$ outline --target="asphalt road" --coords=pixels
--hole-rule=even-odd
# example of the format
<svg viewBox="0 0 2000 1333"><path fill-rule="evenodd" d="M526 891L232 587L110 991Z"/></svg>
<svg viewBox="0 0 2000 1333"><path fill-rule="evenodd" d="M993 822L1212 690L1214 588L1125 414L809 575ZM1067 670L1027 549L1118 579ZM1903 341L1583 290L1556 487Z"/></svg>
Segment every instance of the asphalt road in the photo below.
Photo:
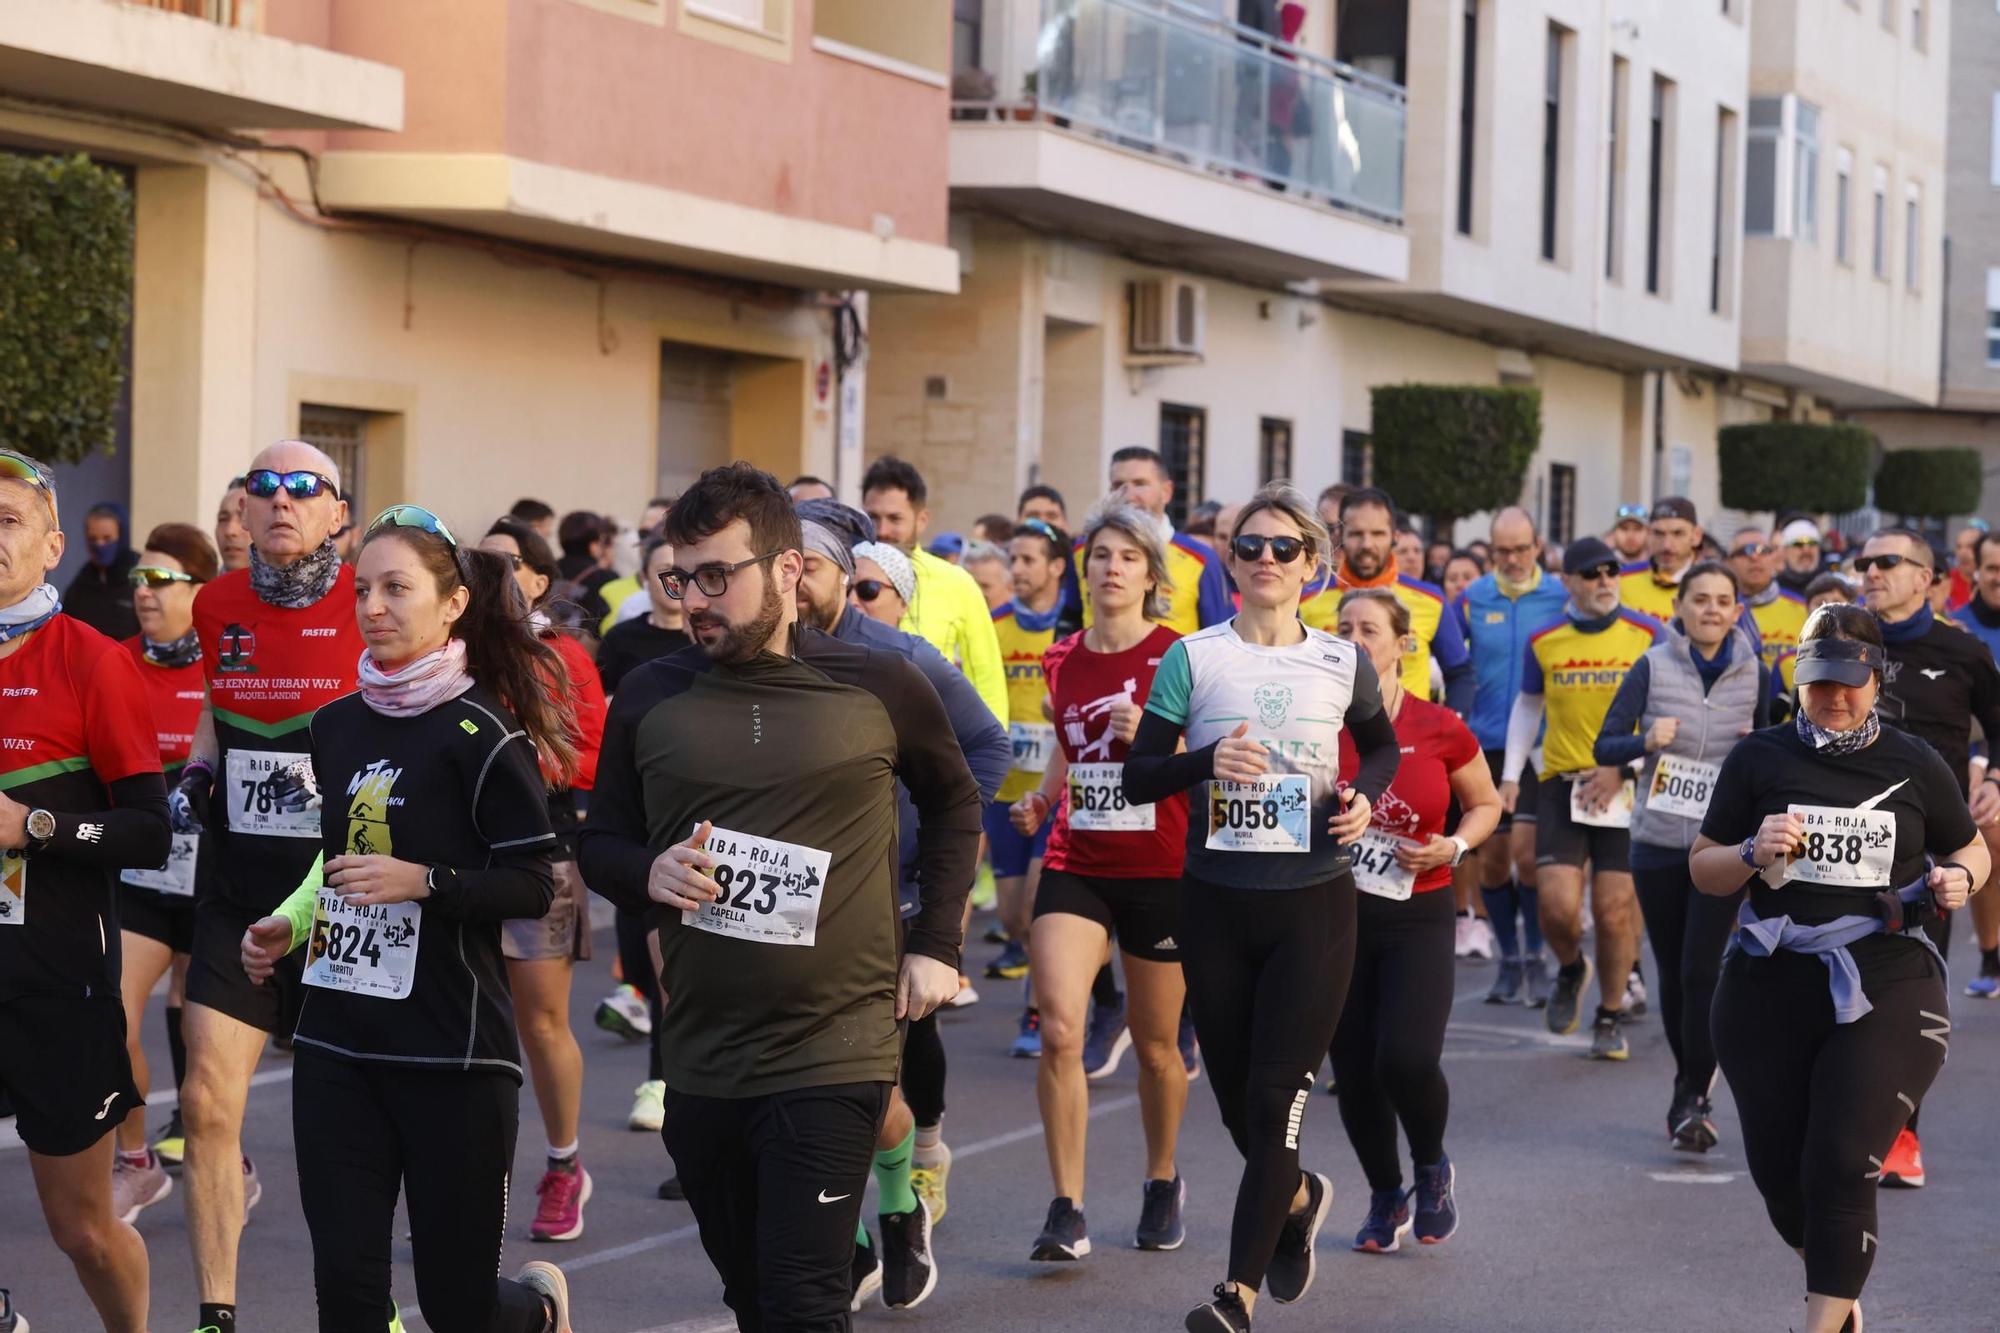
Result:
<svg viewBox="0 0 2000 1333"><path fill-rule="evenodd" d="M1462 963L1446 1062L1455 1101L1448 1147L1458 1165L1463 1226L1447 1245L1368 1257L1347 1249L1367 1197L1330 1098L1316 1096L1305 1123L1305 1159L1337 1184L1315 1287L1300 1305L1259 1307L1259 1329L1681 1332L1688 1329L1791 1330L1802 1316L1802 1268L1771 1232L1739 1154L1733 1105L1718 1093L1722 1147L1700 1159L1671 1152L1663 1128L1672 1070L1656 1017L1635 1024L1629 1064L1592 1064L1579 1055L1586 1038L1548 1036L1535 1013L1481 1004L1491 967ZM1193 1088L1179 1159L1189 1190L1188 1243L1174 1254L1131 1249L1142 1160L1132 1062L1093 1088L1088 1214L1096 1250L1076 1266L1031 1265L1025 1259L1050 1197L1028 1062L1009 1059L1014 983L979 982L986 1000L945 1020L951 1071L946 1136L956 1151L948 1217L936 1236L942 1278L934 1297L913 1312L868 1311L858 1328L1168 1330L1222 1275L1238 1163L1204 1082ZM596 1182L585 1235L573 1243L540 1246L525 1239L544 1144L531 1093L525 1091L506 1268L539 1256L567 1268L582 1333L692 1333L733 1328L685 1205L656 1200L654 1189L671 1168L658 1139L623 1127L633 1087L644 1075L644 1051L588 1026L614 950L607 931L575 984L576 1008L587 1064L582 1155ZM1955 998L1953 1054L1924 1111L1928 1189L1883 1193L1880 1256L1864 1303L1870 1331L1984 1332L2000 1328L2000 1274L1991 1219L2000 1181L1990 1108L2000 1101L2000 1006ZM243 1333L314 1329L308 1241L290 1168L289 1059L270 1055L251 1094L245 1145L262 1168L266 1194L243 1238L239 1318ZM0 1124L0 1278L40 1333L97 1328L71 1271L42 1228L24 1156L8 1125ZM153 1329L192 1328L196 1307L179 1191L139 1219L153 1262ZM407 1309L415 1303L408 1244L397 1242L396 1292ZM1954 966L1955 996L1974 953L1961 933ZM971 957L981 965L993 947L975 944ZM164 1045L155 1015L147 1037Z"/></svg>

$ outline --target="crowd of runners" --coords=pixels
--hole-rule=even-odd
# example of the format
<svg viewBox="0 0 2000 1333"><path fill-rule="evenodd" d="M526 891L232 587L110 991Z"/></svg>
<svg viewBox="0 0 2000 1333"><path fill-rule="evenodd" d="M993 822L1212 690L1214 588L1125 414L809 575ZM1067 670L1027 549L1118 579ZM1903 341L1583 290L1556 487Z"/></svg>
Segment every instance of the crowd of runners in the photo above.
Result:
<svg viewBox="0 0 2000 1333"><path fill-rule="evenodd" d="M1875 1190L1926 1184L1918 1114L1949 1048L1949 916L1970 903L1979 955L1962 993L2000 997L2000 901L1990 894L2000 783L1984 752L2000 729L2000 536L1975 523L1948 549L1895 526L1851 544L1807 513L1711 533L1684 497L1617 509L1607 530L1555 546L1515 507L1464 548L1430 542L1380 489L1269 484L1240 503L1182 508L1157 453L1117 450L1103 495L1081 505L1040 484L963 533L934 533L921 472L891 457L869 466L854 509L822 481L729 464L646 506L634 526L525 499L481 531L459 533L419 504L351 514L336 464L312 444L282 440L252 457L205 527L166 522L136 543L116 505L88 511L89 564L59 592L63 503L48 468L0 449L0 1105L25 1144L46 1225L110 1333L263 1328L280 1297L239 1289L238 1238L263 1189L240 1140L249 1086L269 1041L291 1052L294 1154L322 1331L400 1330L390 1279L398 1200L406 1206L419 1309L438 1332L569 1333L572 1297L560 1264L539 1258L498 1277L504 1243L577 1240L590 1199L572 970L593 951L591 894L612 905L619 984L590 1018L647 1049L628 1124L664 1140L662 1198L684 1198L741 1329L837 1330L870 1301L898 1310L950 1297L931 1242L949 1207L944 1005L1019 1006L1012 1055L1031 1060L1051 1183L1048 1210L990 1245L1043 1264L1086 1262L1094 1231L1151 1252L1181 1247L1188 1190L1175 1156L1191 1082L1205 1081L1241 1159L1222 1273L1163 1265L1157 1289L1193 1333L1235 1333L1314 1287L1320 1231L1330 1222L1364 1254L1449 1242L1460 1224L1443 1053L1457 958L1498 962L1487 1004L1527 1006L1598 1060L1628 1060L1627 1025L1656 1010L1675 1066L1659 1074L1665 1138L1689 1154L1715 1149L1718 1077L1736 1102L1744 1157L1780 1238L1803 1258L1807 1333L1861 1329L1860 1297L1880 1243ZM1134 1060L1146 1174L1085 1197L1089 1084ZM180 1194L200 1306L149 1319L149 1250L135 1222ZM1325 1072L1369 1193L1364 1206L1300 1160L1301 1127ZM524 1083L548 1137L532 1220L506 1211ZM28 1333L31 1311L0 1290L0 1333ZM142 1032L163 1022L172 1068L148 1067Z"/></svg>

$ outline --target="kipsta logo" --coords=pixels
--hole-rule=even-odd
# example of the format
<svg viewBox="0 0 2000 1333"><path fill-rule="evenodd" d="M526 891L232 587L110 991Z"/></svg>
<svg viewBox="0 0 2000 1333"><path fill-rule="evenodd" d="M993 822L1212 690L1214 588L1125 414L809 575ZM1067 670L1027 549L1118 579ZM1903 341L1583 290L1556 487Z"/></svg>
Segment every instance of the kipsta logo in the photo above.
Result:
<svg viewBox="0 0 2000 1333"><path fill-rule="evenodd" d="M231 623L223 631L219 639L217 670L224 672L252 672L256 670L253 661L256 644L255 632L238 623Z"/></svg>
<svg viewBox="0 0 2000 1333"><path fill-rule="evenodd" d="M1279 683L1266 683L1257 686L1253 692L1253 701L1258 709L1260 721L1265 727L1274 729L1282 726L1286 722L1293 699L1293 691L1289 686Z"/></svg>

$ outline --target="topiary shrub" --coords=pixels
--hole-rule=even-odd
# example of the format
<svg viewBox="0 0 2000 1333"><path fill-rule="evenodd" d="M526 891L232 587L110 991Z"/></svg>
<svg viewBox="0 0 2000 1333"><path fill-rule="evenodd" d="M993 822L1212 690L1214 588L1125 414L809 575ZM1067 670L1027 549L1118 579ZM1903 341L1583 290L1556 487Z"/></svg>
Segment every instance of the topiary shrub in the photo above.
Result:
<svg viewBox="0 0 2000 1333"><path fill-rule="evenodd" d="M1942 448L1897 450L1884 453L1873 484L1877 509L1912 519L1935 519L1978 512L1984 473L1980 453L1973 448Z"/></svg>
<svg viewBox="0 0 2000 1333"><path fill-rule="evenodd" d="M1457 518L1518 503L1527 467L1541 440L1540 390L1531 388L1406 384L1376 386L1372 391L1372 428L1374 479L1406 512L1426 515L1445 533Z"/></svg>
<svg viewBox="0 0 2000 1333"><path fill-rule="evenodd" d="M1773 511L1793 509L1815 512L1846 513L1862 508L1868 501L1869 474L1875 442L1871 433L1859 426L1775 421L1726 426L1717 433L1721 505L1741 511Z"/></svg>

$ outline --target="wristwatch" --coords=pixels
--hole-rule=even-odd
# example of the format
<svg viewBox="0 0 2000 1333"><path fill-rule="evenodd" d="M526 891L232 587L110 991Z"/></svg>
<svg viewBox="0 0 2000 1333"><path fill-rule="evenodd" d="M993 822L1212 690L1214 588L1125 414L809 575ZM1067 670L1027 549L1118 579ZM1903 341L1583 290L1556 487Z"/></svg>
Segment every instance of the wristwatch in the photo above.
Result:
<svg viewBox="0 0 2000 1333"><path fill-rule="evenodd" d="M57 823L54 815L46 809L37 808L30 811L25 820L25 830L28 841L25 851L31 854L41 852L57 833Z"/></svg>
<svg viewBox="0 0 2000 1333"><path fill-rule="evenodd" d="M1754 835L1743 840L1739 847L1739 854L1745 865L1754 870L1760 870L1765 869L1754 861L1755 837Z"/></svg>
<svg viewBox="0 0 2000 1333"><path fill-rule="evenodd" d="M1450 866L1455 869L1471 851L1470 843L1458 835L1452 835L1449 840L1456 845L1456 850L1450 862Z"/></svg>

